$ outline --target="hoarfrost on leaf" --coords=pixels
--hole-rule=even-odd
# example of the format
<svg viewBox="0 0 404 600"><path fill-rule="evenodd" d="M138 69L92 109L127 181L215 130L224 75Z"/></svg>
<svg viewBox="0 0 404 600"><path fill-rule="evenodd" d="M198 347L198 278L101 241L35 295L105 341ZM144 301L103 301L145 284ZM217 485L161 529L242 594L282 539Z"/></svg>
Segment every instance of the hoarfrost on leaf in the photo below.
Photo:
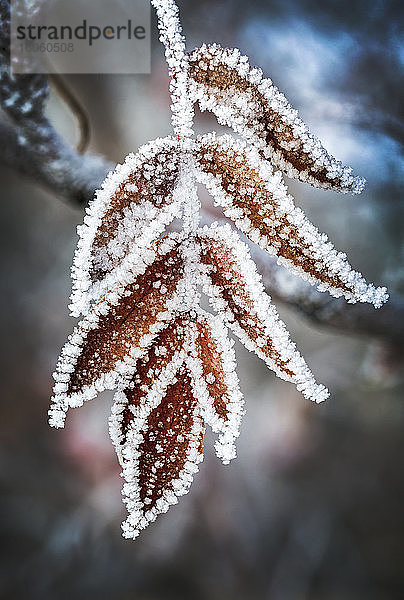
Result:
<svg viewBox="0 0 404 600"><path fill-rule="evenodd" d="M153 0L169 70L173 135L148 143L110 173L86 211L73 264L72 314L82 317L61 352L55 375L54 393L49 413L51 426L63 427L68 408L78 407L105 389L117 389L110 419L110 433L124 476L123 498L129 513L123 525L123 535L132 539L187 492L202 460L205 423L218 435L214 449L225 465L236 456L235 444L244 410L230 330L281 378L294 384L305 397L320 403L328 397L328 390L316 381L295 346L263 286L248 249L230 225L201 226L197 183L203 183L226 215L251 241L278 258L279 263L336 297L343 295L350 302L371 302L378 308L388 297L385 288L377 288L365 281L295 205L283 181L282 172L318 187L359 194L364 182L326 152L274 85L237 50L205 45L187 55L175 0ZM240 134L245 141L212 133L197 137L193 136L194 102ZM184 225L179 233L164 233L167 226L178 216ZM214 315L200 307L201 289L208 295Z"/></svg>

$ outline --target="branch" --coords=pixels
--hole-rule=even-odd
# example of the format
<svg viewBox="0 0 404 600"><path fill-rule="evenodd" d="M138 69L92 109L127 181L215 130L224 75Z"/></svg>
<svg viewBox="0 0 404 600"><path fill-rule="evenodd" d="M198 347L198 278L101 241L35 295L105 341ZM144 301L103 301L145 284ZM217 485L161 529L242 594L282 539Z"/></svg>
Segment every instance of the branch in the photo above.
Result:
<svg viewBox="0 0 404 600"><path fill-rule="evenodd" d="M349 304L342 298L336 299L325 293L319 292L308 283L295 277L282 267L276 264L275 259L267 255L257 247L250 245L251 252L259 270L262 274L265 287L273 298L283 302L297 310L307 318L316 324L329 327L348 334L363 335L374 338L393 346L404 347L404 298L397 295L392 295L384 306L376 310L372 305L363 303Z"/></svg>
<svg viewBox="0 0 404 600"><path fill-rule="evenodd" d="M0 103L7 120L0 122L0 133L2 144L1 162L47 187L57 195L66 198L74 204L83 206L87 204L113 165L104 158L89 154L82 155L71 147L57 132L44 113L49 91L49 82L45 75L33 74L15 75L10 70L9 44L10 40L10 8L8 0L0 0L0 15L1 19L0 38ZM73 95L68 93L59 77L58 88L79 119L82 132L81 145L85 144L88 133L85 129L85 117Z"/></svg>
<svg viewBox="0 0 404 600"><path fill-rule="evenodd" d="M46 144L43 144L43 138L40 133L27 135L27 130L19 128L4 122L0 122L0 137L2 144L1 162L23 175L46 187L56 195L64 198L73 204L79 206L85 206L94 195L94 191L99 188L106 175L114 166L111 162L102 157L90 154L80 155L73 149L54 131L47 130Z"/></svg>

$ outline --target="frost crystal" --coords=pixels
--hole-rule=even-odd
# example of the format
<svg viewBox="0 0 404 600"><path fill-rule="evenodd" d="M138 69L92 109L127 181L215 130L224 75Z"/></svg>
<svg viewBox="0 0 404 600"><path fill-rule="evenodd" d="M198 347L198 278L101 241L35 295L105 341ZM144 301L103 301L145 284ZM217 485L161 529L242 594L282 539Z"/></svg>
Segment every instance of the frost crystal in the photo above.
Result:
<svg viewBox="0 0 404 600"><path fill-rule="evenodd" d="M130 156L109 175L88 208L82 227L72 269L73 285L71 308L73 315L83 317L63 347L55 375L54 395L49 413L51 425L62 428L68 408L78 407L105 389L117 389L110 421L110 432L126 481L122 492L129 516L123 525L123 535L132 539L187 492L203 456L203 436L206 423L218 437L214 449L225 465L236 456L235 443L244 409L236 368L230 329L248 349L257 354L279 377L294 384L305 397L320 403L329 396L325 387L318 384L296 348L263 286L247 247L229 225L200 226L197 182L203 183L228 218L255 243L278 258L280 263L334 296L343 296L350 302L369 302L378 307L387 300L386 289L367 284L363 278L295 206L278 169L311 184L340 191L357 193L363 188L363 180L352 175L352 171L330 156L268 79L236 50L204 45L187 56L174 0L153 0L169 69L174 137L154 140ZM196 138L193 133L194 103L198 100L201 110L209 110L243 137L244 141L212 133ZM162 234L175 217L183 218L181 233ZM200 306L201 289L209 298L214 314L206 313Z"/></svg>

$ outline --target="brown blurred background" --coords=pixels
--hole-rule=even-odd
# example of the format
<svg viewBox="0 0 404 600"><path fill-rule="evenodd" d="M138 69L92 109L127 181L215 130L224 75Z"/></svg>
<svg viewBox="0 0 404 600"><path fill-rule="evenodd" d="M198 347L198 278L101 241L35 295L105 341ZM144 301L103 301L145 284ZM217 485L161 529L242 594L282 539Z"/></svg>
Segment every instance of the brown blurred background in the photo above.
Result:
<svg viewBox="0 0 404 600"><path fill-rule="evenodd" d="M312 326L303 317L280 305L279 309L293 337L319 381L328 385L333 395L325 405L312 406L290 385L277 380L260 361L238 346L239 374L247 408L238 445L238 459L224 468L214 456L209 434L206 441L206 458L189 494L132 543L120 538L120 523L125 516L120 497L119 467L106 428L112 397L108 393L69 415L65 430L51 430L47 424L47 411L56 357L74 323L66 311L70 289L69 271L82 212L5 167L1 171L1 217L2 412L1 425L1 550L0 597L5 599L224 600L401 600L404 596L403 362L393 353L388 360L374 341ZM403 116L403 9L400 2L352 0L252 0L180 2L189 47L212 41L239 47L277 83L329 150L369 180L361 197L341 196L292 182L291 189L296 201L368 279L404 292L404 242L402 190L404 125ZM167 79L162 51L155 34L151 76L66 76L65 80L89 112L92 132L91 150L117 162L147 140L170 133ZM52 92L47 112L61 133L74 143L78 136L74 119L57 94ZM198 116L200 129L213 128L214 119Z"/></svg>

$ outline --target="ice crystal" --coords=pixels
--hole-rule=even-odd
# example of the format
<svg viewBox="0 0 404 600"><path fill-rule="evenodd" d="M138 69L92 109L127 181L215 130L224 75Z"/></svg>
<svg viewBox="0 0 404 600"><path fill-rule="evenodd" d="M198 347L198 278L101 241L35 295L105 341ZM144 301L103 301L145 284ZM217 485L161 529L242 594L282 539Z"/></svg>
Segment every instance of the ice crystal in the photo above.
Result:
<svg viewBox="0 0 404 600"><path fill-rule="evenodd" d="M205 45L187 55L174 0L151 0L156 10L169 70L174 136L148 143L110 174L86 211L72 268L73 288L70 307L74 316L83 316L62 350L55 375L54 395L49 413L51 426L63 427L67 410L95 397L103 389L116 389L109 429L126 481L122 492L129 516L123 525L123 536L133 538L187 492L203 455L203 439L205 423L218 435L215 451L226 465L236 455L235 444L243 411L232 341L227 334L231 330L246 348L256 353L279 377L293 383L305 397L320 403L328 397L328 390L317 382L297 350L264 288L248 249L229 225L200 226L197 183L203 183L237 228L289 269L337 297L342 295L350 302L369 302L378 307L387 300L386 289L367 284L364 279L297 208L284 183L281 172L320 187L345 192L360 193L364 182L330 155L304 125L282 95L239 51ZM194 104L197 100L202 110L212 110L220 122L232 127L245 141L212 133L195 137L193 133ZM162 235L174 217L182 217L182 231ZM214 315L201 309L200 299L202 290L209 298Z"/></svg>

